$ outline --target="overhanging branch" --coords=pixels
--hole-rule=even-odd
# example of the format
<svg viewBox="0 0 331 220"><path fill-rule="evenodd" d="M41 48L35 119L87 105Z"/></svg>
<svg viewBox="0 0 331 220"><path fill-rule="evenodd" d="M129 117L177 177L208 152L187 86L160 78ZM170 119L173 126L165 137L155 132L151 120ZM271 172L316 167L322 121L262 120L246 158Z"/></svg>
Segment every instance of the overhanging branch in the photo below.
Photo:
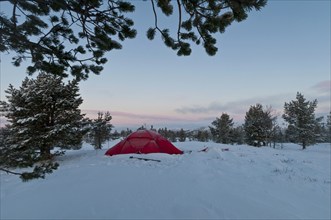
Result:
<svg viewBox="0 0 331 220"><path fill-rule="evenodd" d="M0 167L0 171L3 171L7 173L8 174L20 175L21 177L22 173L14 172L7 169L3 168Z"/></svg>

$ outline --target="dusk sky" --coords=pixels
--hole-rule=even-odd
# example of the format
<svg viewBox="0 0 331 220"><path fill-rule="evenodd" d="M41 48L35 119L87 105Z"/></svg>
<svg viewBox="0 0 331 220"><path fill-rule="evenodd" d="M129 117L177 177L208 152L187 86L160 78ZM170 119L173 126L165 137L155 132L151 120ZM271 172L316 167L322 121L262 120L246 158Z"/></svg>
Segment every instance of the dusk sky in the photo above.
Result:
<svg viewBox="0 0 331 220"><path fill-rule="evenodd" d="M296 93L300 92L309 100L318 99L316 114L327 114L330 110L330 19L330 0L292 1L269 0L267 6L260 11L251 11L246 20L239 23L235 22L225 30L225 34L217 34L217 45L219 50L216 56L208 56L202 47L194 47L190 57L178 57L175 52L165 47L158 34L154 41L149 41L145 34L148 28L154 24L153 14L150 1L134 1L137 10L128 16L134 19L138 34L135 39L123 41L123 49L108 53L108 62L100 76L91 75L88 80L81 82L80 91L84 102L81 106L82 111L89 117L95 117L98 111L110 111L113 117L112 124L118 129L127 127L136 128L142 125L173 128L197 128L210 125L213 120L224 112L230 115L237 124L241 124L250 106L260 103L264 106L270 106L275 110L274 114L281 118L284 103L295 99ZM11 84L18 88L26 75L25 66L13 68L10 55L1 53L1 100L5 99L4 91ZM173 34L176 30L177 16L161 20L159 24L162 28L171 27Z"/></svg>

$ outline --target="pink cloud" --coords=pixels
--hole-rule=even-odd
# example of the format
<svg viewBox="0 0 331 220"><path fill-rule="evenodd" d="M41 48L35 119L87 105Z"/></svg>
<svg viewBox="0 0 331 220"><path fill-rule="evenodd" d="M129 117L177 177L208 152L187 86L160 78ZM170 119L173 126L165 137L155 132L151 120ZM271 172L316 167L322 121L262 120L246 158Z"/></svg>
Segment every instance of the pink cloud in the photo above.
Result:
<svg viewBox="0 0 331 220"><path fill-rule="evenodd" d="M324 80L326 81L322 81L318 83L313 86L312 87L312 88L317 90L321 92L329 92L330 94L331 88L331 80Z"/></svg>
<svg viewBox="0 0 331 220"><path fill-rule="evenodd" d="M119 127L128 126L128 127L135 126L148 125L146 126L154 125L160 127L160 126L171 127L181 127L181 125L198 124L202 124L207 125L210 123L205 119L207 118L192 116L187 116L181 115L180 117L171 115L151 114L138 114L126 112L118 111L110 111L111 116L113 117L111 123L116 126L114 127L121 126ZM99 110L81 110L87 117L92 118L96 117Z"/></svg>
<svg viewBox="0 0 331 220"><path fill-rule="evenodd" d="M125 112L119 111L110 111L110 114L114 117L128 118L133 119L139 119L158 120L183 120L183 118L177 118L179 117L161 115L153 114L138 114ZM87 117L95 118L96 117L99 110L83 110L81 111L87 115ZM103 112L105 111L100 111Z"/></svg>

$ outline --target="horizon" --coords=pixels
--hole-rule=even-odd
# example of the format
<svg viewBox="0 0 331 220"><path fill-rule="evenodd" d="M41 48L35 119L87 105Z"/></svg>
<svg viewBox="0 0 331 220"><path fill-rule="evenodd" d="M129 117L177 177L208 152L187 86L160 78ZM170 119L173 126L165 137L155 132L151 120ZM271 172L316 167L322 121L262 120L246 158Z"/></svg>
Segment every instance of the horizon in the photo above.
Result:
<svg viewBox="0 0 331 220"><path fill-rule="evenodd" d="M168 120L162 124L162 122L154 123L156 121L149 121L144 119L156 118L157 119L163 119L167 117L165 116L136 115L128 113L120 112L115 112L109 111L112 117L110 123L114 126L112 130L115 131L120 131L129 129L134 131L143 126L147 129L150 129L152 125L154 129L166 128L170 130L178 130L182 129L187 130L197 130L207 128L212 125L211 124L217 117L211 118L205 118L202 123L201 120L192 121L188 120L182 120L178 122L174 119ZM87 118L94 119L97 117L98 112L102 112L104 113L107 111L89 110L81 110L82 112ZM282 114L278 111L276 115L273 109L274 114L272 115L277 117L277 124L282 128L286 128L287 124L281 116ZM129 122L131 123L126 124L122 122L118 124L118 120L121 116L124 117L134 117L139 121L136 123ZM244 118L240 120L235 120L230 114L229 116L233 119L234 127L242 126L245 122L244 123ZM328 113L323 114L315 113L315 118L323 117L322 123L326 123ZM10 123L6 121L6 117L0 116L0 128L5 126L5 125ZM221 115L217 116L218 119Z"/></svg>

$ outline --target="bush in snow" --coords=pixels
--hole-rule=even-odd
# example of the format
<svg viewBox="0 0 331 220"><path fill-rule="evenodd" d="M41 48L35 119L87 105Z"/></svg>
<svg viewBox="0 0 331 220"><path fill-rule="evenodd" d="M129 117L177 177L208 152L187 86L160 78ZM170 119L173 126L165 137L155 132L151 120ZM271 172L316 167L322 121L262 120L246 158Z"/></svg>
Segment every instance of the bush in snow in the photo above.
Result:
<svg viewBox="0 0 331 220"><path fill-rule="evenodd" d="M8 103L2 103L6 108L6 112L5 116L9 123L5 144L1 146L1 160L5 161L0 164L1 168L26 167L34 167L34 171L22 174L21 177L25 180L32 178L44 177L45 173L50 173L59 166L51 159L60 153L59 151L53 152L54 146L63 149L76 149L81 148L82 138L86 131L83 125L83 116L78 108L83 100L79 96L78 80L69 81L66 85L62 82L62 78L52 74L42 73L35 79L25 78L20 88L16 89L11 84L6 91Z"/></svg>

